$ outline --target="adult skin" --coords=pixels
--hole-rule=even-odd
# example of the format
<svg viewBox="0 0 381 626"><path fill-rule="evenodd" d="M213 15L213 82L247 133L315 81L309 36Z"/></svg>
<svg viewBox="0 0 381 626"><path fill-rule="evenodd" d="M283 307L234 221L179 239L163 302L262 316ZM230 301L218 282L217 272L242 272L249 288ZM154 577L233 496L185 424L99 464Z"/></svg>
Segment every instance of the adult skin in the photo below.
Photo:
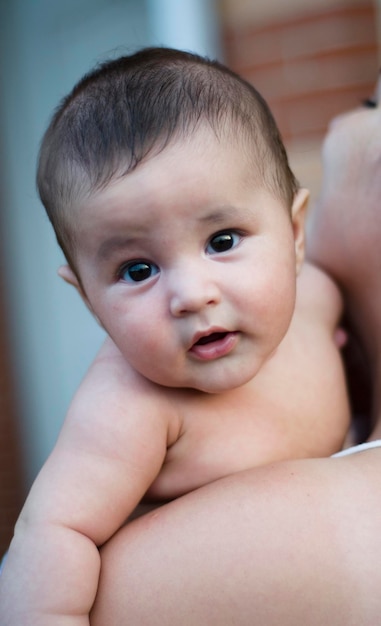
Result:
<svg viewBox="0 0 381 626"><path fill-rule="evenodd" d="M373 626L380 621L381 553L381 448L338 458L301 460L278 463L229 476L186 495L136 520L123 528L102 550L102 572L99 595L92 614L92 626L156 625L169 626L227 625L292 626L333 624L337 626ZM343 292L350 321L359 336L368 359L374 392L372 439L381 438L381 299L380 262L381 221L378 215L381 205L381 109L376 107L360 109L339 117L331 124L323 149L324 176L321 194L313 215L309 256L335 278ZM375 96L378 102L381 90L379 85Z"/></svg>

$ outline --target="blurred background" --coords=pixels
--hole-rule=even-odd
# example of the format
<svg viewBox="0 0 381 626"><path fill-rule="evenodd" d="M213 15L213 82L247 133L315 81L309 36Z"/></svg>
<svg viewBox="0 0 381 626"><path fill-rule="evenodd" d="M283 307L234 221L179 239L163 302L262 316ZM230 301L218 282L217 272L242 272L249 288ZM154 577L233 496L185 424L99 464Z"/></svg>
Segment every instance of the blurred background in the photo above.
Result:
<svg viewBox="0 0 381 626"><path fill-rule="evenodd" d="M338 113L356 106L371 95L380 64L381 0L246 0L0 0L0 525L0 554L9 542L15 520L31 483L53 446L73 394L102 341L103 334L74 291L57 277L56 270L64 261L35 190L35 168L40 139L57 104L79 78L97 62L148 45L166 45L198 52L221 60L255 84L270 104L282 133L297 177L316 196L320 179L320 144L329 120Z"/></svg>

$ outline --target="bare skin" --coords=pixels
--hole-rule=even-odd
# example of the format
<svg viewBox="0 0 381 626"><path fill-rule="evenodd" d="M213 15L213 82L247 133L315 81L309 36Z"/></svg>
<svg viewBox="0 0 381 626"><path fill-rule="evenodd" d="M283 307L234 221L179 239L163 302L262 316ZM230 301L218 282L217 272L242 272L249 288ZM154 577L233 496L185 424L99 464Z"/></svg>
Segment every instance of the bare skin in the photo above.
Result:
<svg viewBox="0 0 381 626"><path fill-rule="evenodd" d="M276 464L228 477L181 498L133 522L120 532L101 553L103 566L100 591L91 624L112 626L181 624L192 626L199 624L253 626L303 625L374 626L379 618L379 599L381 543L379 535L379 506L376 495L380 492L379 451L375 450L351 458L295 461Z"/></svg>
<svg viewBox="0 0 381 626"><path fill-rule="evenodd" d="M92 616L92 626L156 625L261 626L320 626L327 624L338 626L373 626L379 622L381 610L381 537L379 523L381 516L381 449L374 449L347 457L290 461L272 464L226 477L189 494L127 525L102 551L102 572L100 589ZM324 177L321 195L315 210L309 252L310 258L331 274L342 289L351 323L359 335L368 358L373 386L373 428L370 439L381 437L381 326L378 319L381 303L380 260L381 222L379 218L381 191L381 109L362 109L341 117L332 124L323 152ZM376 96L378 101L381 89L379 85Z"/></svg>
<svg viewBox="0 0 381 626"><path fill-rule="evenodd" d="M380 162L381 158L380 137L381 111L379 106L371 109L363 107L338 117L333 122L323 147L324 182L321 194L311 220L311 236L308 246L308 257L334 278L343 293L347 315L364 348L371 375L373 394L373 427L372 438L379 438L381 434L381 395L380 391L381 371L381 334L379 313L381 304L380 275L380 251L381 232L379 215L381 192ZM381 89L379 80L374 101L379 102Z"/></svg>
<svg viewBox="0 0 381 626"><path fill-rule="evenodd" d="M291 208L254 179L250 163L242 162L240 147L216 139L209 129L201 128L190 139L175 142L127 174L85 198L77 209L76 232L81 245L75 252L81 283L67 266L60 273L76 287L109 334L72 403L56 445L35 482L18 521L0 582L0 604L3 626L85 626L96 595L101 564L98 548L115 534L144 496L159 502L178 497L229 474L274 461L330 454L341 447L348 425L349 412L341 359L333 337L343 305L338 289L323 272L304 262L304 212L308 195L304 189L297 191Z"/></svg>

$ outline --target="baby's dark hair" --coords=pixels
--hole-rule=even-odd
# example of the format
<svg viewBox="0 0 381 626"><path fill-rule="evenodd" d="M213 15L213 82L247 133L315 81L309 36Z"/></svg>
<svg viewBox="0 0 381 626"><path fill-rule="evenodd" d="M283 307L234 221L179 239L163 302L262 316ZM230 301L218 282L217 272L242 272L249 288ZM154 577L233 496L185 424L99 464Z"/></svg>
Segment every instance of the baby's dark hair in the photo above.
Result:
<svg viewBox="0 0 381 626"><path fill-rule="evenodd" d="M134 54L105 62L83 77L59 106L43 138L40 151L37 176L38 191L54 228L59 243L70 265L75 269L75 218L72 210L82 197L102 188L115 177L127 174L154 150L159 151L172 141L192 134L201 125L208 124L217 135L241 143L244 159L248 155L252 162L253 170L267 188L290 208L298 185L290 167L278 129L267 104L254 87L222 64L191 53L165 48L146 48Z"/></svg>

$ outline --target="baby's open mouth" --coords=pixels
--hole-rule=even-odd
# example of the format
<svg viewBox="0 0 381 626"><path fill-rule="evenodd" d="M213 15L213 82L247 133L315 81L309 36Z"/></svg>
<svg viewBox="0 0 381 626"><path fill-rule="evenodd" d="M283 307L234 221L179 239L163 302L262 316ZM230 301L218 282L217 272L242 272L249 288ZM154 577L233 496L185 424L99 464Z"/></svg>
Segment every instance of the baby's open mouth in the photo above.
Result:
<svg viewBox="0 0 381 626"><path fill-rule="evenodd" d="M201 337L194 345L203 345L217 341L218 341L224 338L229 333L225 332L214 332L216 333L212 333L209 335Z"/></svg>
<svg viewBox="0 0 381 626"><path fill-rule="evenodd" d="M228 355L236 346L239 340L239 333L236 331L216 331L202 336L194 343L190 350L190 354L194 357L202 361L211 361Z"/></svg>

